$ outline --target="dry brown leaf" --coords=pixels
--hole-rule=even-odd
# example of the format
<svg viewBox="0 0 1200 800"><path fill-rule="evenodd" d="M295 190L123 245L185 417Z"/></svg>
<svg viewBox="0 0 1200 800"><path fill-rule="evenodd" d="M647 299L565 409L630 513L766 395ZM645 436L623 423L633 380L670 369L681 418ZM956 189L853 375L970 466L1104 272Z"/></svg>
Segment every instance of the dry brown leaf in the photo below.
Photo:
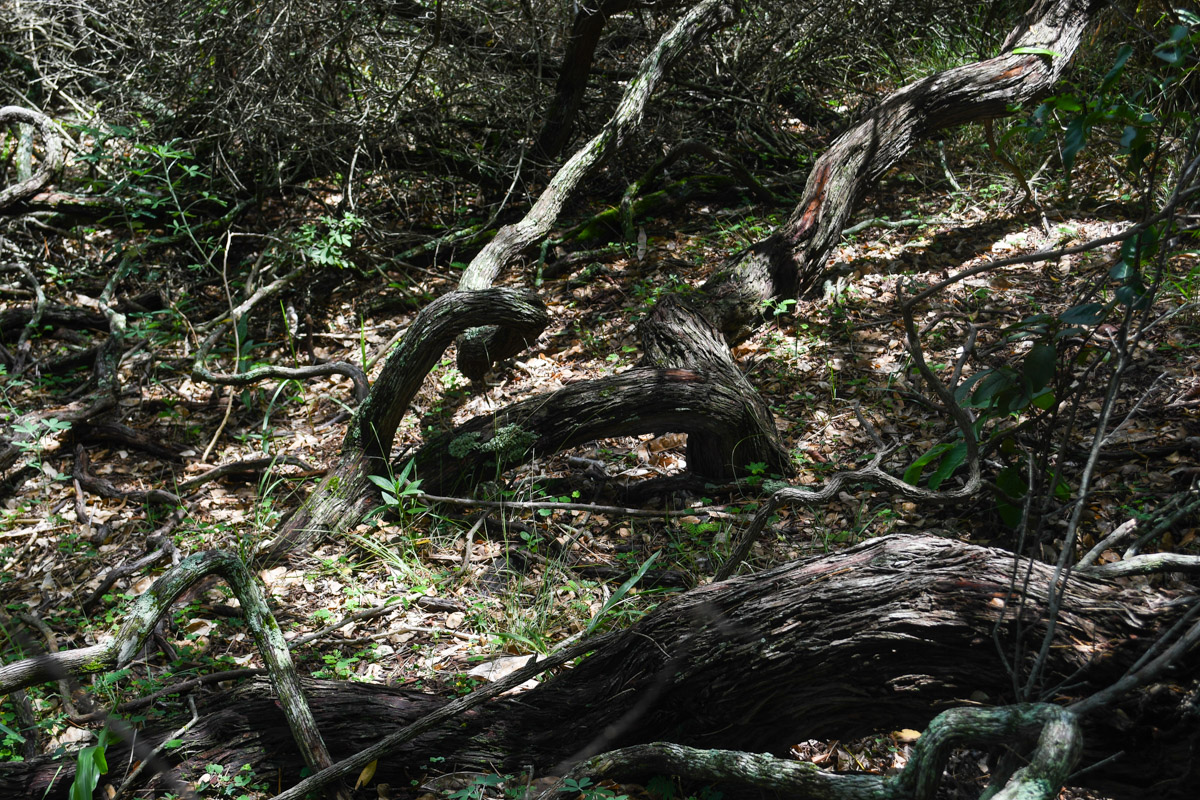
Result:
<svg viewBox="0 0 1200 800"><path fill-rule="evenodd" d="M374 776L377 766L377 760L373 760L364 767L360 773L354 787L355 790L368 785Z"/></svg>

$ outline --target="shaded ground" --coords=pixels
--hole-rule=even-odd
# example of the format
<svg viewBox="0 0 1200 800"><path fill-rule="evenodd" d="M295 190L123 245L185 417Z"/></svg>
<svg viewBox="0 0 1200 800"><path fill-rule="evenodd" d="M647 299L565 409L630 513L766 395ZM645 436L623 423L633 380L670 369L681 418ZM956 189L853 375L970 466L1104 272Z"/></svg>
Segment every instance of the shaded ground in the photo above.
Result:
<svg viewBox="0 0 1200 800"><path fill-rule="evenodd" d="M678 518L627 518L616 514L543 510L477 525L473 511L413 501L402 518L379 518L343 541L326 542L301 563L282 564L262 572L289 640L321 634L296 648L303 669L327 677L378 681L435 691L466 692L484 678L479 665L500 655L542 651L583 630L625 578L655 552L656 570L608 614L603 625L625 624L667 592L706 581L773 476L764 473L742 484L671 492L670 501L706 510ZM177 558L216 546L251 551L304 495L311 473L300 465L228 478L185 494L186 516L171 522L167 508L104 498L75 489L73 435L86 446L92 474L125 489L169 488L218 464L284 453L315 466L329 463L341 439L350 380L331 378L223 392L188 378L190 345L152 328L170 315L134 312L130 318L151 332L151 346L125 360L119 422L178 454L175 461L130 445L48 428L33 444L40 470L7 495L0 527L0 588L5 606L43 618L60 649L91 642L154 577L142 572L116 581L93 605L81 607L109 570L159 546L146 537L165 526ZM1088 209L1052 209L1049 234L1033 214L1003 212L976 164L963 169L980 187L962 194L930 191L942 178L909 164L889 177L866 202L859 218L918 216L940 221L929 226L866 230L844 242L835 259L844 276L823 298L800 301L733 350L738 362L769 403L806 484L867 461L875 449L853 406L888 440L904 443L884 464L896 476L946 435L950 423L929 410L910 367L896 301L901 284L926 285L978 261L1107 236L1127 225L1098 189ZM770 228L775 210L707 201L676 208L671 217L642 220L647 246L600 256L541 288L554 321L533 349L495 372L484 387L469 387L448 351L401 427L396 453L418 442L424 429L441 429L534 393L624 369L640 358L634 325L662 294L700 285L714 264ZM1120 409L1130 415L1108 443L1120 456L1105 460L1082 543L1086 547L1121 523L1192 484L1199 432L1195 310L1152 332L1124 390ZM243 343L243 357L274 363L323 359L370 362L413 317L408 298L437 295L453 286L457 275L430 267L392 276L402 288L383 288L378 274L333 273L309 293L299 335L289 336L278 313ZM1001 363L1024 345L1004 342L1004 328L1034 313L1062 311L1079 286L1106 274L1116 250L1102 249L1083 256L1004 269L966 280L939 296L920 316L929 361L952 366L970 324L978 327L984 362ZM867 488L815 510L784 510L751 557L756 568L894 531L921 530L1012 547L1016 544L989 496L952 508L924 508ZM514 498L629 504L629 488L686 468L679 436L599 441L569 454L549 454L479 490ZM92 692L101 704L116 704L197 674L259 665L250 640L222 588L192 599L158 635L154 652L121 675L99 680ZM797 755L836 768L892 769L904 759L904 732L883 732L869 743L797 743ZM77 379L44 371L3 383L4 402L14 412L66 404ZM87 739L52 686L31 700L43 719L43 746ZM42 363L89 347L91 333L49 324L33 342L33 356ZM1179 254L1164 302L1193 301L1200 260ZM60 274L46 276L46 293L73 305L99 294L94 282ZM1194 519L1172 530L1166 545L1196 553ZM181 710L181 699L172 696L130 713L135 720ZM104 243L57 240L54 246L78 258L99 252ZM28 305L28 293L16 282L4 287L2 312ZM330 631L339 619L389 603L385 608ZM232 409L205 462L200 461L232 401ZM16 710L6 700L0 721L12 727ZM202 291L219 304L221 288L213 283ZM151 267L133 281L154 285ZM640 497L651 508L668 498Z"/></svg>

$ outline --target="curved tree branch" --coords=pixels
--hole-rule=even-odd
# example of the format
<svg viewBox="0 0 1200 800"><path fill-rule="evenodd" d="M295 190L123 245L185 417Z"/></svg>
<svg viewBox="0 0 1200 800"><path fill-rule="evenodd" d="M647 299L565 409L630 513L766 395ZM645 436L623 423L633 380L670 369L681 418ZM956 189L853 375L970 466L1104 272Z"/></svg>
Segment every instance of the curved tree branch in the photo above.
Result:
<svg viewBox="0 0 1200 800"><path fill-rule="evenodd" d="M267 603L264 593L239 557L223 551L210 551L191 556L163 575L133 603L124 621L112 637L92 646L35 657L0 667L0 694L57 679L65 674L76 675L93 674L127 666L145 645L158 621L182 593L210 574L218 574L228 582L244 609L245 618L266 665L297 744L311 769L325 769L332 763L299 683L287 645Z"/></svg>
<svg viewBox="0 0 1200 800"><path fill-rule="evenodd" d="M625 142L629 135L640 123L649 98L670 67L708 30L733 19L725 0L701 0L681 17L643 60L612 117L595 137L580 149L560 168L524 218L503 228L470 262L459 283L459 290L478 290L491 286L499 274L522 252L547 234L567 201L582 182ZM519 342L503 331L474 329L460 339L458 361L459 370L471 380L480 380L493 363L521 351Z"/></svg>
<svg viewBox="0 0 1200 800"><path fill-rule="evenodd" d="M787 221L766 238L737 255L706 282L704 289L714 305L714 316L728 339L744 339L761 313L764 301L774 297L792 297L817 285L825 270L828 257L840 239L862 192L916 145L937 130L1010 114L1009 108L1047 93L1065 72L1095 11L1103 4L1096 0L1036 0L1020 26L1011 33L1000 56L945 70L902 87L869 112L861 122L840 136L812 167L801 200Z"/></svg>
<svg viewBox="0 0 1200 800"><path fill-rule="evenodd" d="M0 209L33 195L47 183L54 172L61 166L63 157L62 142L58 130L50 118L40 112L18 106L0 106L0 125L17 122L36 126L43 137L44 151L39 169L27 178L0 190Z"/></svg>
<svg viewBox="0 0 1200 800"><path fill-rule="evenodd" d="M669 296L661 300L640 326L645 355L640 366L618 375L574 383L470 421L452 431L430 439L414 455L417 472L429 491L449 490L457 484L507 470L532 456L549 454L599 438L620 435L675 432L688 434L687 465L693 473L722 480L745 472L746 464L765 463L773 474L790 475L794 472L787 449L780 439L771 410L734 363L718 330L681 297Z"/></svg>
<svg viewBox="0 0 1200 800"><path fill-rule="evenodd" d="M961 708L945 711L930 722L901 773L895 777L827 772L812 763L774 757L769 754L722 750L706 750L665 742L636 745L595 756L574 766L562 779L540 796L539 800L561 799L572 793L565 786L569 779L577 784L586 777L595 784L604 779L625 782L656 775L671 775L702 783L732 783L801 800L931 800L935 795L952 749L1001 745L1028 739L1032 733L1041 732L1028 767L1014 774L997 797L1027 800L1054 800L1081 754L1082 734L1074 713L1048 703L987 708Z"/></svg>
<svg viewBox="0 0 1200 800"><path fill-rule="evenodd" d="M488 289L471 292L451 292L433 301L422 310L387 359L366 400L359 405L347 429L338 461L307 501L278 532L270 551L272 559L330 532L353 527L367 510L362 503L373 490L368 476L385 474L396 429L430 369L458 334L475 325L502 325L524 340L534 341L549 321L542 303L529 292L507 289Z"/></svg>

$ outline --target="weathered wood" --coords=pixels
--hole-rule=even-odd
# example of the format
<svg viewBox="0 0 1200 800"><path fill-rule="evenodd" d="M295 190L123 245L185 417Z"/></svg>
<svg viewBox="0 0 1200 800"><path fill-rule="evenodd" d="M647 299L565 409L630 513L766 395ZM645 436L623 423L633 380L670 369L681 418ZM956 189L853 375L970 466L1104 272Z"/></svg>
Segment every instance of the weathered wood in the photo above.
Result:
<svg viewBox="0 0 1200 800"><path fill-rule="evenodd" d="M561 166L524 218L499 230L496 235L471 261L460 280L459 289L466 291L490 287L501 272L522 252L545 236L554 224L565 204L582 182L619 148L641 121L650 96L671 65L687 52L701 35L733 17L725 0L700 0L665 34L641 63L612 117L594 137ZM474 332L459 342L459 370L471 380L481 379L490 363L514 355L512 338L494 331Z"/></svg>
<svg viewBox="0 0 1200 800"><path fill-rule="evenodd" d="M641 325L645 356L641 366L619 375L575 383L476 418L450 432L431 438L414 454L402 456L397 470L411 457L425 489L435 494L461 490L482 479L488 479L537 455L546 455L601 438L624 435L676 432L688 434L687 466L694 473L721 481L746 472L746 464L762 463L773 473L790 476L793 472L788 451L781 441L770 409L733 362L718 330L682 298L664 298Z"/></svg>
<svg viewBox="0 0 1200 800"><path fill-rule="evenodd" d="M481 479L493 477L538 455L550 454L600 438L648 433L680 432L689 434L689 454L693 448L711 456L708 465L697 465L699 473L722 479L736 473L738 465L759 461L770 464L773 471L788 469L787 461L760 431L749 431L744 425L748 398L719 376L680 369L640 367L615 376L569 384L561 389L523 401L489 415L482 415L447 433L432 437L413 456L422 485L434 493L461 491Z"/></svg>
<svg viewBox="0 0 1200 800"><path fill-rule="evenodd" d="M819 284L829 257L864 190L921 141L940 129L1007 115L1014 105L1025 103L1049 91L1065 72L1095 11L1104 4L1096 0L1036 0L1021 25L1008 36L1000 56L936 73L899 89L870 111L858 124L840 136L812 167L803 196L787 221L766 238L743 251L710 277L703 289L715 307L721 329L731 341L744 338L762 316L765 301L775 297L791 298ZM1055 56L1013 51L1020 48L1047 50Z"/></svg>
<svg viewBox="0 0 1200 800"><path fill-rule="evenodd" d="M688 435L687 462L690 470L704 476L718 478L734 477L749 463L767 464L768 472L782 476L792 476L794 472L789 452L779 437L774 417L765 401L736 365L720 332L702 312L682 297L672 296L661 299L640 327L644 353L643 363L666 369L683 369L699 372L728 385L741 399L741 404L732 417L722 421L721 435Z"/></svg>
<svg viewBox="0 0 1200 800"><path fill-rule="evenodd" d="M387 474L387 461L397 427L426 376L456 335L475 325L500 325L526 340L536 339L548 321L542 302L528 292L508 289L490 289L473 292L450 292L423 308L395 349L390 353L366 400L357 408L344 437L338 461L299 510L277 532L268 557L272 560L334 531L351 529L368 509L375 494L368 476Z"/></svg>
<svg viewBox="0 0 1200 800"><path fill-rule="evenodd" d="M62 142L58 130L50 118L38 111L12 105L0 107L0 126L5 126L11 123L21 123L35 126L41 135L43 142L43 154L38 169L26 177L9 186L0 188L0 209L34 194L46 184L62 162Z"/></svg>
<svg viewBox="0 0 1200 800"><path fill-rule="evenodd" d="M474 767L545 771L611 750L656 740L694 747L785 754L793 743L812 737L849 738L905 727L923 728L938 712L955 706L1011 703L1014 681L1004 663L1023 673L1046 628L1044 616L1053 568L1017 558L1006 552L928 536L889 536L843 551L693 590L668 602L569 670L516 698L500 698L380 759L378 779L401 785L429 769L429 756L447 757L443 769ZM1176 682L1153 685L1085 718L1083 768L1086 783L1119 798L1191 798L1200 772L1200 731L1192 715L1200 653L1190 652L1176 665ZM1058 703L1091 694L1120 678L1189 608L1179 595L1147 593L1109 581L1075 577L1066 584L1042 694ZM211 700L181 751L184 771L219 762L233 769L244 763L289 785L303 764L290 747L281 714L260 683ZM335 759L345 758L373 740L441 705L439 700L383 687L315 681L304 688ZM39 762L0 765L0 796L40 796L55 767Z"/></svg>

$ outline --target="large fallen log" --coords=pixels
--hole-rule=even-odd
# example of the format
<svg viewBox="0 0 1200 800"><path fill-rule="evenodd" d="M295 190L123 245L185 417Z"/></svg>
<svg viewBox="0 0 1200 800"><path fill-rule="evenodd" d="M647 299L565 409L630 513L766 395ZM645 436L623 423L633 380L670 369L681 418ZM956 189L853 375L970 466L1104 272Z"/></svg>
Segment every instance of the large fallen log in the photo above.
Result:
<svg viewBox="0 0 1200 800"><path fill-rule="evenodd" d="M1051 566L1015 558L1009 553L929 536L896 535L872 540L854 548L696 589L672 600L568 670L523 695L492 701L380 758L377 779L401 786L431 770L431 755L440 771L462 768L551 771L603 751L659 740L692 746L784 754L792 744L814 737L850 738L904 727L921 728L942 710L963 705L1001 705L1018 698L1066 703L1105 688L1122 676L1195 602L1194 595L1146 592L1136 586L1077 576L1067 582L1039 697L1013 697L1047 628L1045 608L1054 573ZM1192 798L1199 771L1200 726L1194 724L1200 654L1192 650L1179 660L1173 678L1144 688L1085 718L1082 782L1118 797ZM173 754L185 779L215 762L234 770L244 764L286 787L296 782L302 766L281 713L264 683L251 683L206 701L200 719ZM334 759L343 759L444 704L439 698L385 687L321 681L306 683L306 694ZM0 797L31 797L64 797L72 765L39 759L0 766ZM109 764L124 765L120 744L111 751ZM144 741L167 736L146 732Z"/></svg>

